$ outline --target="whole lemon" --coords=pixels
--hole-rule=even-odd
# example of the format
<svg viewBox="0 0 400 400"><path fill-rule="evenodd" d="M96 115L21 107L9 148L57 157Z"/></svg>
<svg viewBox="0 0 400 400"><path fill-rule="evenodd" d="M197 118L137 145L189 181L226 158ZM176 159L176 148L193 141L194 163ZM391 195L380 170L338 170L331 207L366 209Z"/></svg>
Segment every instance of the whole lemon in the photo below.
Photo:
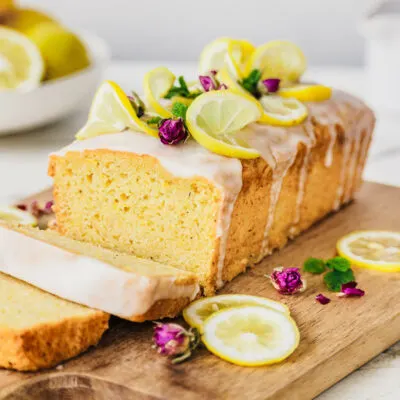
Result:
<svg viewBox="0 0 400 400"><path fill-rule="evenodd" d="M46 65L46 70L45 79L49 80L59 78L81 70L89 66L90 62L86 48L80 39L73 33L67 30L58 24L49 22L45 22L34 26L25 33L39 48Z"/></svg>
<svg viewBox="0 0 400 400"><path fill-rule="evenodd" d="M25 33L36 25L47 22L56 22L53 18L42 12L37 10L25 8L14 8L7 16L5 23L8 27L12 28L21 32L21 33Z"/></svg>

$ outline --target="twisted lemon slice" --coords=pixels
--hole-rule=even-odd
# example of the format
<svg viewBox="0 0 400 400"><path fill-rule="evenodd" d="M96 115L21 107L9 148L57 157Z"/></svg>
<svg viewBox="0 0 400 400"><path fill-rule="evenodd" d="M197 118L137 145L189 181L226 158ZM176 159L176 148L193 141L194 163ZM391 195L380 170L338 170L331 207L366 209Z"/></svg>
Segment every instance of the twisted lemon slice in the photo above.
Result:
<svg viewBox="0 0 400 400"><path fill-rule="evenodd" d="M203 330L204 321L213 314L224 309L241 306L247 306L256 305L270 308L283 313L290 314L289 309L282 303L277 302L264 297L239 294L228 294L224 295L220 295L211 297L205 297L193 302L183 310L183 316L186 322L191 326L197 328L201 333Z"/></svg>
<svg viewBox="0 0 400 400"><path fill-rule="evenodd" d="M315 84L297 84L292 86L281 88L279 91L279 96L287 98L294 98L300 101L307 102L316 102L328 100L332 95L332 89L323 85Z"/></svg>
<svg viewBox="0 0 400 400"><path fill-rule="evenodd" d="M109 133L121 132L126 129L133 129L157 137L159 136L157 130L151 128L143 121L138 117L128 98L121 88L115 83L111 81L105 81L99 88L93 100L88 120L85 126L77 133L76 138L81 140Z"/></svg>
<svg viewBox="0 0 400 400"><path fill-rule="evenodd" d="M230 72L237 76L238 78L242 77L242 67L248 60L255 49L255 48L252 44L245 40L239 40L228 38L219 38L208 44L203 50L200 57L199 68L200 74L206 74L213 70L219 71L227 62L229 64Z"/></svg>
<svg viewBox="0 0 400 400"><path fill-rule="evenodd" d="M382 231L356 231L345 236L338 241L337 248L339 255L347 259L356 266L390 272L396 272L400 271L400 232Z"/></svg>
<svg viewBox="0 0 400 400"><path fill-rule="evenodd" d="M245 96L228 90L222 90L220 91L211 91L198 96L189 107L186 114L186 122L190 132L194 139L204 147L215 153L230 157L241 158L257 158L260 154L255 150L247 146L236 134L247 125L260 119L262 114L262 110L258 101L249 96Z"/></svg>
<svg viewBox="0 0 400 400"><path fill-rule="evenodd" d="M164 99L168 92L174 84L176 77L170 70L165 67L158 67L146 73L143 81L145 98L148 105L154 112L165 118L171 118L172 114L168 107L171 101Z"/></svg>
<svg viewBox="0 0 400 400"><path fill-rule="evenodd" d="M17 222L21 224L26 225L37 226L37 220L33 215L26 211L19 210L18 208L10 206L0 206L0 221L13 222Z"/></svg>
<svg viewBox="0 0 400 400"><path fill-rule="evenodd" d="M208 350L225 360L238 365L247 366L259 366L277 363L287 358L298 347L300 336L299 331L295 322L289 315L270 308L258 306L246 306L222 310L211 315L204 323L202 339Z"/></svg>
<svg viewBox="0 0 400 400"><path fill-rule="evenodd" d="M284 85L288 82L297 82L304 72L306 68L306 60L304 55L298 46L288 41L272 41L256 48L256 50L252 54L246 67L246 75L250 73L253 69L259 69L262 73L262 79L271 78L278 78L282 80Z"/></svg>
<svg viewBox="0 0 400 400"><path fill-rule="evenodd" d="M264 111L259 121L261 123L279 126L291 126L299 124L306 119L308 115L308 111L306 106L296 99L292 98L285 98L275 95L267 95L260 98L260 102Z"/></svg>

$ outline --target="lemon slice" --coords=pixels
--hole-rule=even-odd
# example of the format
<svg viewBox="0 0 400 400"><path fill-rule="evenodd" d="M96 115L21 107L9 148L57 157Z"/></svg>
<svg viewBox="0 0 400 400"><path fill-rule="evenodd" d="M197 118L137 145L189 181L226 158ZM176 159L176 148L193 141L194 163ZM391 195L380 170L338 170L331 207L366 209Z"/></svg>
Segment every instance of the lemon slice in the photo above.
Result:
<svg viewBox="0 0 400 400"><path fill-rule="evenodd" d="M220 295L211 297L202 298L192 303L183 310L183 316L186 322L191 326L197 328L201 333L203 330L204 321L214 313L224 309L241 306L257 305L271 308L283 313L290 314L288 307L282 303L277 302L264 297L238 294L228 294L224 295Z"/></svg>
<svg viewBox="0 0 400 400"><path fill-rule="evenodd" d="M217 39L205 46L200 57L199 70L200 74L206 74L213 70L219 71L228 61L232 73L237 73L239 78L242 75L241 66L245 64L250 57L250 55L254 52L255 48L252 44L245 40L238 40L224 37Z"/></svg>
<svg viewBox="0 0 400 400"><path fill-rule="evenodd" d="M144 80L144 92L146 101L149 107L163 118L170 118L173 116L171 112L167 107L171 102L169 100L163 99L173 85L176 78L174 74L165 67L158 67L146 73Z"/></svg>
<svg viewBox="0 0 400 400"><path fill-rule="evenodd" d="M236 134L238 132L247 125L258 120L262 114L262 110L258 102L249 96L244 96L229 90L222 90L220 91L211 91L198 96L188 108L186 116L186 123L191 134L197 142L212 152L230 157L241 158L257 158L260 154L255 150L247 146Z"/></svg>
<svg viewBox="0 0 400 400"><path fill-rule="evenodd" d="M150 127L138 117L127 96L117 84L111 81L105 81L99 88L93 100L88 120L85 126L80 130L76 136L77 139L81 140L109 133L121 132L127 129L133 129L153 136L158 137L158 132Z"/></svg>
<svg viewBox="0 0 400 400"><path fill-rule="evenodd" d="M36 226L37 222L36 218L31 214L29 212L20 210L17 208L9 206L0 206L0 221L13 222L17 222L21 224L26 225Z"/></svg>
<svg viewBox="0 0 400 400"><path fill-rule="evenodd" d="M356 231L345 236L338 241L337 248L339 255L347 259L353 264L357 266L367 268L390 272L400 272L400 232L384 231Z"/></svg>
<svg viewBox="0 0 400 400"><path fill-rule="evenodd" d="M262 116L259 122L272 125L281 126L291 126L299 124L307 118L308 112L306 106L296 99L292 98L285 98L275 95L269 95L259 98L264 111Z"/></svg>
<svg viewBox="0 0 400 400"><path fill-rule="evenodd" d="M258 69L262 71L262 79L271 78L278 78L282 80L283 85L287 82L297 82L304 72L306 68L306 60L302 51L294 43L287 41L272 41L258 47L251 56L246 68L246 74L248 74L254 69Z"/></svg>
<svg viewBox="0 0 400 400"><path fill-rule="evenodd" d="M39 85L42 79L44 71L44 63L38 47L29 39L24 35L16 31L6 28L0 27L0 90L9 89L14 89L22 91L26 91L31 90Z"/></svg>
<svg viewBox="0 0 400 400"><path fill-rule="evenodd" d="M205 321L202 339L208 350L223 359L232 363L243 366L260 366L279 362L287 358L298 347L300 335L296 323L289 315L266 307L254 306L245 306L222 310L212 315Z"/></svg>
<svg viewBox="0 0 400 400"><path fill-rule="evenodd" d="M332 93L332 89L323 85L302 84L298 84L288 87L284 87L279 90L279 96L287 98L294 98L300 101L307 102L305 101L314 102L323 101L327 100L331 97Z"/></svg>

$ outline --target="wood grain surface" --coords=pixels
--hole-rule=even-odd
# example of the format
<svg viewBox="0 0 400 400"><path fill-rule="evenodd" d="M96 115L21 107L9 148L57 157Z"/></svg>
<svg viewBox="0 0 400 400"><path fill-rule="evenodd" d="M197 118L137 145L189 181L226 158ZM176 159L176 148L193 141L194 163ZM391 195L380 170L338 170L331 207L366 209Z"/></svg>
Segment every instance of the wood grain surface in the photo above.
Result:
<svg viewBox="0 0 400 400"><path fill-rule="evenodd" d="M352 231L362 229L386 229L400 231L400 189L366 182L355 202L336 214L329 216L280 251L265 260L255 268L238 277L224 288L220 293L242 293L265 296L285 303L289 306L301 332L300 346L291 357L281 364L257 368L248 368L232 365L217 358L201 347L188 362L173 366L151 348L152 323L136 324L113 318L109 329L97 347L53 370L36 373L22 373L0 370L0 399L169 399L277 399L306 400L314 397L356 369L400 339L400 274L391 274L359 269L355 269L356 277L360 287L366 291L365 297L340 299L330 292L332 303L322 306L314 301L315 295L321 292L327 294L320 276L306 275L308 287L304 293L293 296L280 296L264 276L276 266L298 266L309 256L327 258L335 255L335 244L338 238Z"/></svg>

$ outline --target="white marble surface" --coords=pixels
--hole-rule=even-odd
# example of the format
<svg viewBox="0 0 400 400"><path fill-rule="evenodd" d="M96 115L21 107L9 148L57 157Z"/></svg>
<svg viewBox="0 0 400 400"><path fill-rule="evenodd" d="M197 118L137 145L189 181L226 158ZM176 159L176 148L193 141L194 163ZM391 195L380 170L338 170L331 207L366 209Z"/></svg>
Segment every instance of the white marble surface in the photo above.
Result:
<svg viewBox="0 0 400 400"><path fill-rule="evenodd" d="M48 153L70 142L78 128L83 124L86 118L87 110L82 110L63 121L48 127L27 133L0 138L0 203L7 203L41 190L49 186L51 182L47 175L47 157ZM389 400L400 399L400 342L319 396L318 400ZM365 173L365 178L373 181L400 186L400 110L376 110L378 119L376 131ZM362 70L343 68L313 68L308 74L308 78L346 90L363 97L367 83ZM117 62L110 67L106 77L115 80L127 90L132 89L140 91L142 78L145 71L159 63L145 63ZM194 75L194 65L183 63L168 66L177 74Z"/></svg>

